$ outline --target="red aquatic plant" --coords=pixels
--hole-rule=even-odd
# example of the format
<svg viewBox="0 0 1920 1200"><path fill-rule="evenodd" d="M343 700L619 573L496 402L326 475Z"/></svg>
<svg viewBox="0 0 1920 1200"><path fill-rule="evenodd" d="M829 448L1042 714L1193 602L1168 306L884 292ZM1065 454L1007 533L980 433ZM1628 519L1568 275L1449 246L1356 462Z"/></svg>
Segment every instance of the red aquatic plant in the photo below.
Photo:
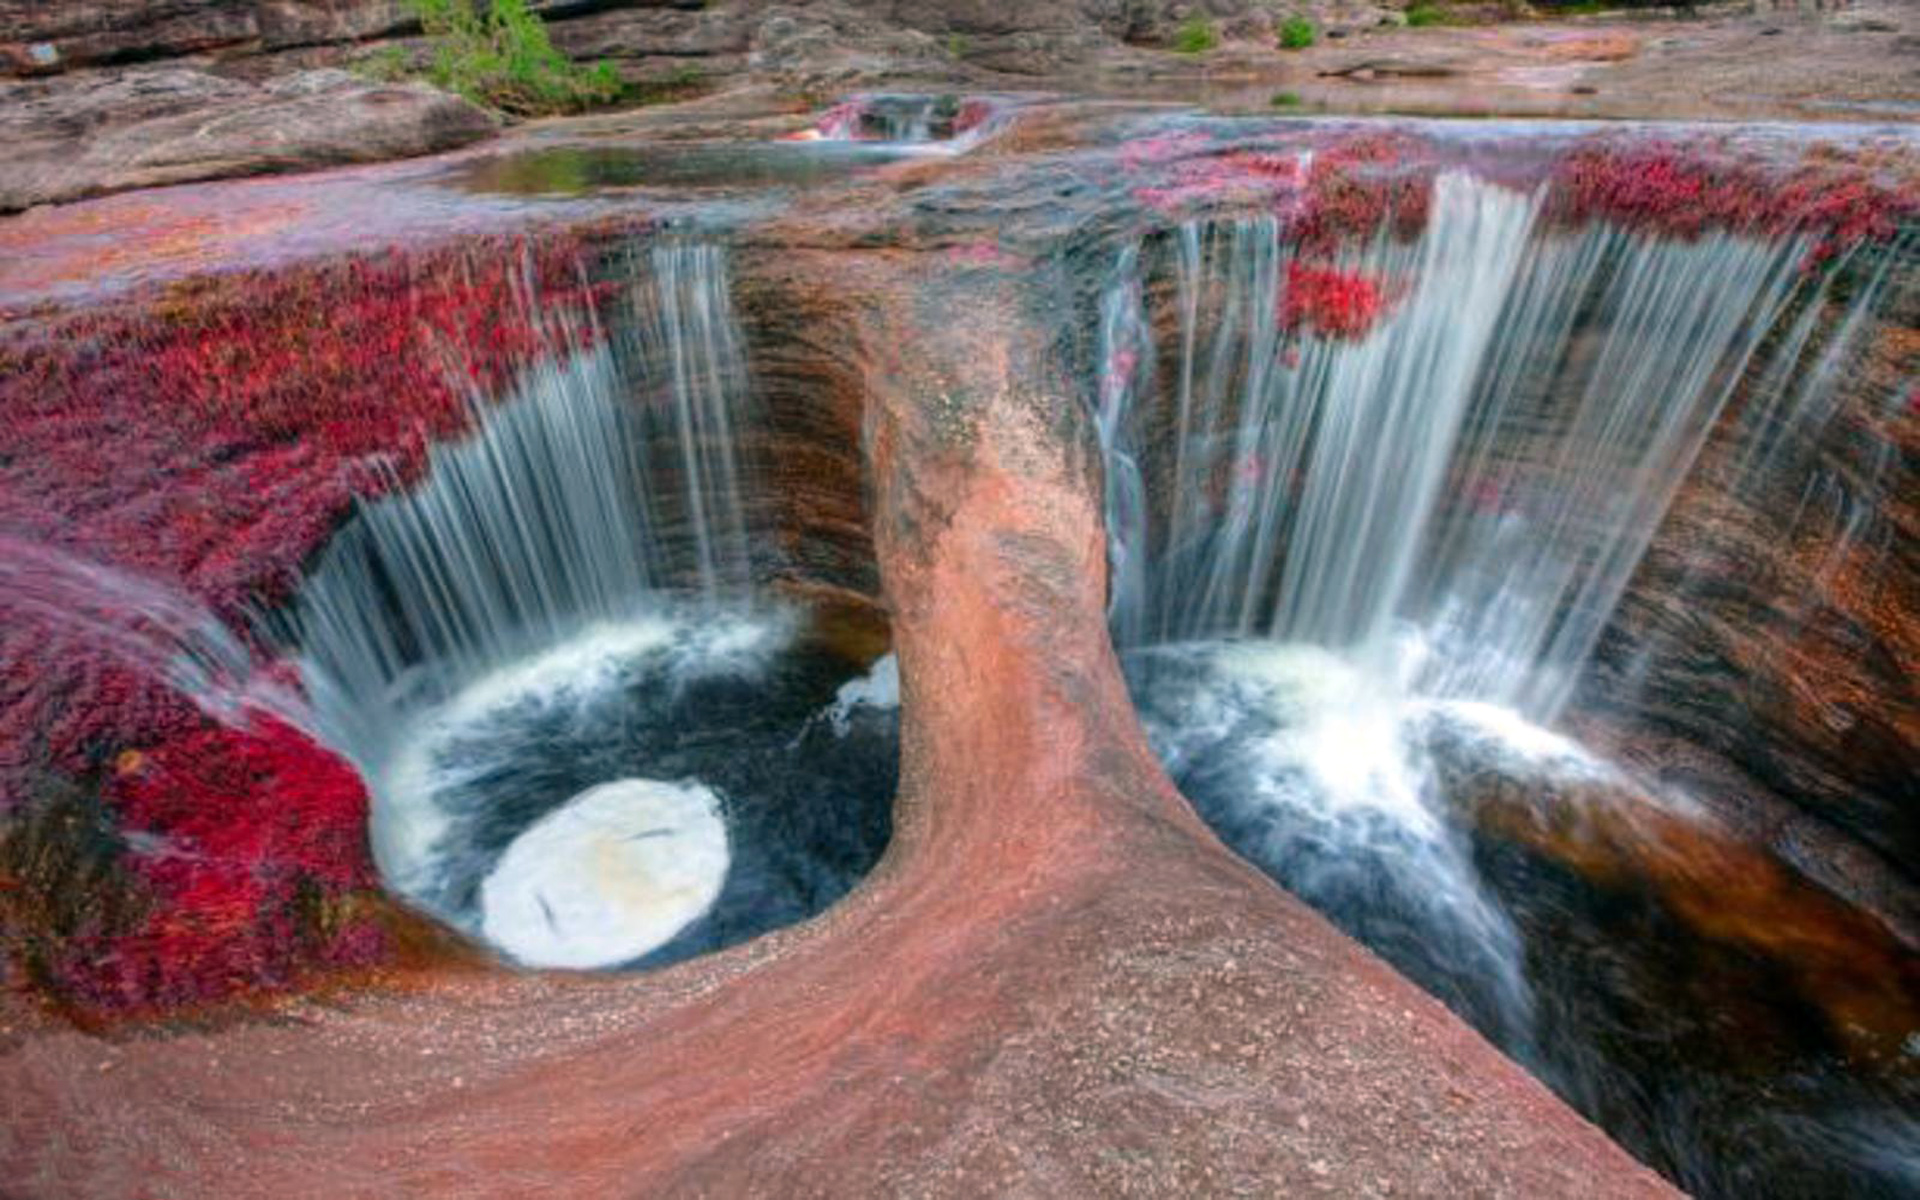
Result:
<svg viewBox="0 0 1920 1200"><path fill-rule="evenodd" d="M1319 249L1369 237L1385 230L1402 239L1416 238L1425 229L1429 215L1433 182L1432 172L1420 165L1380 167L1372 156L1381 151L1371 148L1364 152L1316 154L1309 173L1304 199L1293 223L1294 233L1303 246Z"/></svg>
<svg viewBox="0 0 1920 1200"><path fill-rule="evenodd" d="M320 966L363 965L380 957L385 941L378 924L352 912L352 895L375 886L365 850L366 793L349 766L284 724L263 717L245 731L210 724L145 752L124 752L105 790L132 848L123 861L148 897L145 915L134 928L80 936L57 948L48 970L68 1001L95 1012L157 1009L217 1000L244 989L296 983Z"/></svg>
<svg viewBox="0 0 1920 1200"><path fill-rule="evenodd" d="M972 97L961 102L955 116L952 128L953 135L957 137L984 127L998 111L998 105L987 99Z"/></svg>
<svg viewBox="0 0 1920 1200"><path fill-rule="evenodd" d="M862 128L867 109L866 101L856 99L844 101L828 109L815 124L813 131L817 137L829 140L856 140L862 138Z"/></svg>
<svg viewBox="0 0 1920 1200"><path fill-rule="evenodd" d="M1284 150L1244 147L1217 154L1210 138L1191 132L1131 140L1119 149L1122 171L1142 181L1131 192L1137 201L1160 212L1184 218L1208 207L1237 206L1272 212L1301 243L1320 250L1387 231L1401 238L1416 236L1426 225L1432 181L1431 153L1409 137L1385 134L1344 134L1323 139L1311 147Z"/></svg>
<svg viewBox="0 0 1920 1200"><path fill-rule="evenodd" d="M1297 260L1288 263L1286 287L1282 295L1278 317L1282 326L1291 331L1305 331L1336 339L1359 339L1366 335L1386 309L1388 297L1383 283L1361 272L1332 266L1316 266Z"/></svg>
<svg viewBox="0 0 1920 1200"><path fill-rule="evenodd" d="M1818 266L1847 245L1864 240L1889 241L1902 222L1920 215L1920 192L1879 181L1862 168L1844 163L1807 162L1789 171L1684 149L1666 142L1581 148L1562 159L1551 182L1554 215L1567 224L1600 219L1686 239L1714 231L1774 236L1803 235L1813 238L1807 265Z"/></svg>
<svg viewBox="0 0 1920 1200"><path fill-rule="evenodd" d="M417 478L429 443L454 435L533 358L591 341L606 288L588 279L586 247L559 235L362 256L275 273L257 272L190 281L136 303L49 320L0 342L0 410L8 414L0 455L0 529L179 590L228 620L291 595L302 565L360 500ZM150 910L138 929L97 929L57 953L50 978L72 1003L99 1009L163 1007L296 980L308 966L365 958L381 944L373 927L334 920L344 898L373 884L364 841L365 792L343 762L271 720L244 731L213 723L153 672L129 663L86 631L44 611L0 622L0 809L15 805L30 775L96 780L128 843L122 863Z"/></svg>

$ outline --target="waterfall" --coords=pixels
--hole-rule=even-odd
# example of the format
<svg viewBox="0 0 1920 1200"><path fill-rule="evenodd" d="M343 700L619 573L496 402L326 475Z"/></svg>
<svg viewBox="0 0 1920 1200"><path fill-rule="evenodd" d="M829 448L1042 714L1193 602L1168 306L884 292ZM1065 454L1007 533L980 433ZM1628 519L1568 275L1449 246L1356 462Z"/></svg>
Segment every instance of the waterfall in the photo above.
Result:
<svg viewBox="0 0 1920 1200"><path fill-rule="evenodd" d="M1146 320L1136 245L1123 248L1101 302L1099 354L1104 367L1097 388L1096 426L1105 464L1105 509L1109 543L1110 577L1109 616L1117 639L1123 644L1138 642L1145 613L1148 541L1146 495L1127 420L1137 404L1136 387L1152 375L1152 331Z"/></svg>
<svg viewBox="0 0 1920 1200"><path fill-rule="evenodd" d="M822 117L817 127L824 141L869 140L891 143L924 143L933 140L933 125L941 104L940 98L930 95L894 95L879 94L852 98L837 105Z"/></svg>
<svg viewBox="0 0 1920 1200"><path fill-rule="evenodd" d="M368 769L405 713L444 698L485 671L594 624L631 619L667 586L686 579L708 601L743 591L750 577L738 439L747 395L741 337L732 314L723 253L712 246L666 244L654 247L634 270L631 331L570 358L541 360L527 370L508 399L484 413L474 437L430 450L426 485L365 506L330 543L299 597L293 621L307 679L336 742Z"/></svg>
<svg viewBox="0 0 1920 1200"><path fill-rule="evenodd" d="M742 335L733 314L724 251L711 245L665 245L651 249L653 287L638 291L639 365L667 363L665 375L654 384L655 396L663 388L679 453L681 496L697 554L700 589L707 600L744 587L749 581L749 551L738 446L747 381ZM657 398L647 411L660 412L664 407Z"/></svg>
<svg viewBox="0 0 1920 1200"><path fill-rule="evenodd" d="M1822 520L1832 547L1828 562L1837 562L1871 527L1886 547L1897 538L1882 514L1886 489L1893 486L1900 465L1898 449L1892 439L1875 439L1856 470L1844 477L1826 465L1801 461L1821 440L1840 413L1840 387L1850 369L1856 369L1874 317L1889 296L1908 304L1917 285L1910 274L1902 277L1896 267L1920 254L1920 235L1909 231L1884 251L1856 294L1850 297L1836 328L1821 329L1823 303L1808 304L1774 352L1752 400L1740 415L1740 453L1732 465L1730 485L1758 505L1771 484L1791 471L1809 475L1796 508L1780 532L1787 538ZM1891 423L1914 400L1910 384L1889 389L1881 416Z"/></svg>
<svg viewBox="0 0 1920 1200"><path fill-rule="evenodd" d="M1165 269L1174 276L1181 358L1159 389L1140 379L1100 397L1116 572L1145 570L1149 583L1115 590L1115 631L1125 645L1237 634L1306 643L1355 655L1422 694L1499 703L1544 721L1557 713L1735 382L1799 283L1802 244L1716 235L1683 244L1600 226L1571 236L1540 228L1537 199L1452 171L1436 179L1428 231L1409 246L1383 241L1339 257L1332 269L1379 285L1388 310L1358 337L1292 336L1280 320L1297 254L1274 217L1190 223L1169 240ZM1102 305L1103 330L1137 286L1139 247L1126 247ZM1168 424L1170 449L1144 465L1127 448ZM1153 521L1129 510L1132 480L1145 476L1143 494L1163 498ZM1107 376L1124 349L1109 337ZM1142 401L1165 396L1154 414Z"/></svg>
<svg viewBox="0 0 1920 1200"><path fill-rule="evenodd" d="M1686 245L1601 229L1534 247L1524 278L1508 299L1507 333L1488 359L1474 406L1475 426L1463 443L1455 475L1468 497L1445 508L1428 542L1423 583L1401 599L1402 611L1432 639L1422 689L1433 694L1491 701L1549 721L1563 705L1664 515L1743 372L1798 281L1802 245L1714 235ZM1594 347L1576 345L1575 321L1595 323L1603 330Z"/></svg>
<svg viewBox="0 0 1920 1200"><path fill-rule="evenodd" d="M1517 1058L1557 1072L1510 904L1487 883L1460 818L1462 781L1530 796L1611 786L1611 769L1543 728L1564 706L1674 498L1741 383L1761 377L1748 452L1760 471L1789 427L1822 422L1862 305L1835 331L1824 328L1802 241L1712 234L1687 243L1602 225L1570 232L1542 220L1539 200L1458 171L1436 178L1427 230L1409 243L1381 239L1328 257L1292 244L1284 220L1269 216L1199 220L1118 252L1101 290L1095 415L1106 466L1113 628L1144 725L1173 780L1228 843L1469 1019Z"/></svg>
<svg viewBox="0 0 1920 1200"><path fill-rule="evenodd" d="M586 350L530 365L505 400L480 412L472 437L431 450L423 483L366 506L332 539L298 598L290 622L323 734L358 765L373 793L372 845L387 883L430 910L529 961L581 966L635 958L698 917L719 893L728 855L717 794L637 777L604 778L524 834L545 851L504 854L498 838L550 791L526 790L495 811L476 800L564 728L621 722L622 697L644 680L673 692L697 681L761 673L786 637L784 621L747 612L751 572L742 444L753 432L743 340L730 303L725 255L713 246L662 243L629 260L628 318ZM660 879L697 860L700 903L636 908L635 891L595 866L609 856ZM536 863L563 842L573 856ZM627 847L635 829L660 843Z"/></svg>

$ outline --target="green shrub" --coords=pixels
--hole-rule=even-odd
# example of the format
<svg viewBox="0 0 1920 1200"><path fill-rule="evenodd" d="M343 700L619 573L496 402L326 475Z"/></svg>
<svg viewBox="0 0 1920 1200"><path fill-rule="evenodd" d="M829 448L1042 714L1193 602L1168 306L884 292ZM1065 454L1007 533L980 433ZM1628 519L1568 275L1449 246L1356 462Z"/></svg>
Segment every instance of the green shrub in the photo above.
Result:
<svg viewBox="0 0 1920 1200"><path fill-rule="evenodd" d="M1176 31L1173 47L1177 52L1188 54L1199 54L1213 50L1219 43L1219 35L1211 21L1203 15L1195 15L1186 20Z"/></svg>
<svg viewBox="0 0 1920 1200"><path fill-rule="evenodd" d="M1283 22L1279 29L1278 43L1281 48L1289 50L1297 50L1306 48L1314 44L1317 35L1315 27L1311 21L1304 17L1294 16Z"/></svg>
<svg viewBox="0 0 1920 1200"><path fill-rule="evenodd" d="M1291 91L1282 91L1274 94L1271 98L1270 103L1271 107L1278 109L1288 109L1300 107L1304 102L1299 94Z"/></svg>
<svg viewBox="0 0 1920 1200"><path fill-rule="evenodd" d="M427 36L433 40L433 58L428 74L435 84L478 103L513 115L528 116L573 112L619 99L625 89L610 62L587 68L575 63L553 47L541 19L527 9L526 0L407 0Z"/></svg>
<svg viewBox="0 0 1920 1200"><path fill-rule="evenodd" d="M1448 23L1447 14L1436 4L1423 0L1407 9L1405 13L1407 25L1411 27L1423 27L1440 25Z"/></svg>

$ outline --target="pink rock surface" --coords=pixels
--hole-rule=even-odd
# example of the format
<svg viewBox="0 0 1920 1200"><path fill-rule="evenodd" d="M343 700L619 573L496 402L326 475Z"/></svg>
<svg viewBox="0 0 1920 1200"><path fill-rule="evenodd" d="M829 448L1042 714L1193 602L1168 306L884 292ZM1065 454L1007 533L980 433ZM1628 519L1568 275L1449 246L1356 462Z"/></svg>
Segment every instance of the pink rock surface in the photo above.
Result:
<svg viewBox="0 0 1920 1200"><path fill-rule="evenodd" d="M47 1031L0 1055L0 1177L23 1195L63 1195L996 1194L1660 1195L1669 1189L1443 1009L1223 849L1170 787L1140 734L1104 627L1105 567L1090 435L1015 275L931 263L927 254L794 254L780 267L792 287L863 298L841 353L861 365L864 393L841 398L868 421L878 555L903 675L903 779L892 848L866 885L819 920L655 974L622 979L446 970L400 990L285 1006L271 1020L120 1042Z"/></svg>

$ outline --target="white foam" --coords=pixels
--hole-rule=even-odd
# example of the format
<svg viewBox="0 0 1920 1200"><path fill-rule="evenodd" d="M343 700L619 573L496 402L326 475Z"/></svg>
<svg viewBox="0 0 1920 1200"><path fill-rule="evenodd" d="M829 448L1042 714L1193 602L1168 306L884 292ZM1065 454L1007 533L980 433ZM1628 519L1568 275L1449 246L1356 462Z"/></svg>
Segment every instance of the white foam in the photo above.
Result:
<svg viewBox="0 0 1920 1200"><path fill-rule="evenodd" d="M1389 814L1405 826L1425 834L1434 833L1434 818L1424 798L1425 767L1409 750L1403 728L1404 708L1395 692L1340 655L1312 645L1242 642L1220 646L1217 661L1232 687L1258 689L1257 704L1275 717L1279 727L1248 752L1267 767L1264 777L1277 780L1296 770L1312 781L1317 804L1333 811L1372 809Z"/></svg>
<svg viewBox="0 0 1920 1200"><path fill-rule="evenodd" d="M704 676L749 674L763 669L790 640L796 622L788 611L771 609L681 617L665 613L644 614L620 623L596 623L563 643L488 672L409 724L392 761L375 775L371 838L375 861L384 879L402 894L424 903L429 896L451 824L438 797L457 794L472 778L497 768L497 759L465 759L453 766L442 761L445 747L471 737L471 731L502 711L523 705L582 706L621 681L642 660L666 654L668 680L675 685Z"/></svg>
<svg viewBox="0 0 1920 1200"><path fill-rule="evenodd" d="M867 674L842 685L828 711L828 720L836 736L846 737L852 712L858 706L890 711L899 707L900 681L897 657L891 652L876 660Z"/></svg>
<svg viewBox="0 0 1920 1200"><path fill-rule="evenodd" d="M630 961L662 945L706 912L719 896L730 860L726 827L715 792L700 784L627 779L591 787L535 823L514 840L481 887L482 931L487 940L529 967L602 968Z"/></svg>
<svg viewBox="0 0 1920 1200"><path fill-rule="evenodd" d="M659 616L644 616L621 624L597 623L570 640L525 659L506 664L468 685L435 713L436 719L450 723L470 720L534 696L592 692L606 685L626 662L669 646L677 633L676 623Z"/></svg>
<svg viewBox="0 0 1920 1200"><path fill-rule="evenodd" d="M1608 777L1616 772L1573 740L1528 720L1515 709L1482 701L1452 700L1431 703L1431 710L1479 733L1511 762L1549 770L1558 777Z"/></svg>

